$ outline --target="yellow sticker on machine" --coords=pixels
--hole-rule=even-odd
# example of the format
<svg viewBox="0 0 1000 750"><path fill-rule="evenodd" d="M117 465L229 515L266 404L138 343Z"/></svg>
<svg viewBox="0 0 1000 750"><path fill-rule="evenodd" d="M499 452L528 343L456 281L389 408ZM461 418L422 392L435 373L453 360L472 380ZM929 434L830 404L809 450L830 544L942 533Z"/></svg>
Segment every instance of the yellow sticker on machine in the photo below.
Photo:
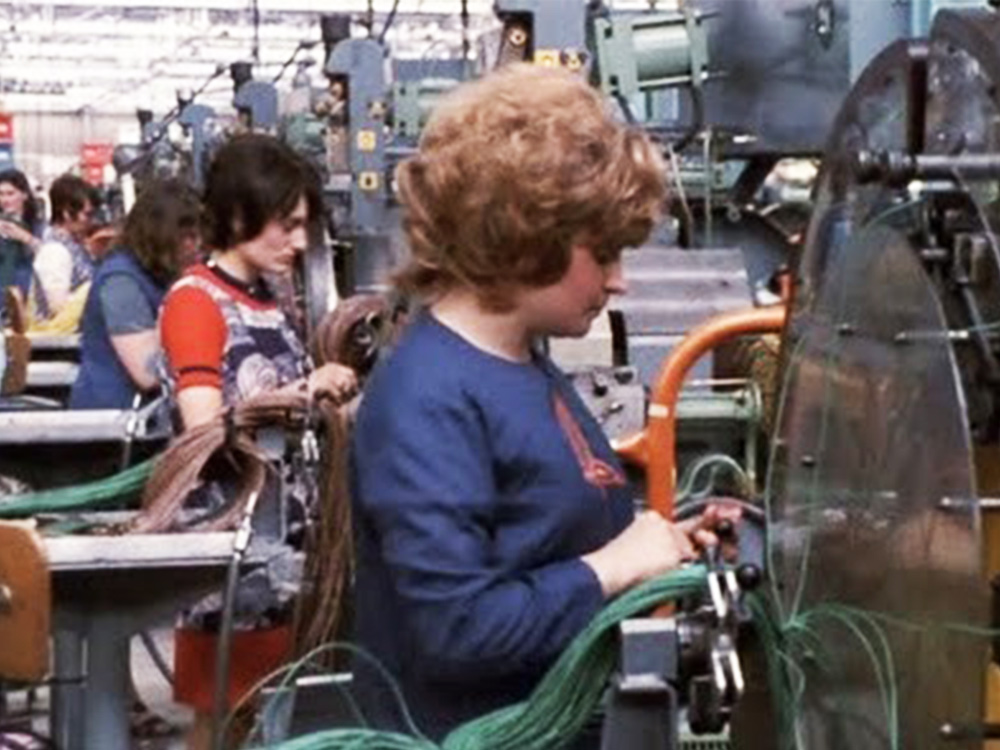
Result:
<svg viewBox="0 0 1000 750"><path fill-rule="evenodd" d="M546 67L560 67L561 63L561 52L557 49L540 49L535 51L534 58L534 64Z"/></svg>
<svg viewBox="0 0 1000 750"><path fill-rule="evenodd" d="M357 135L357 145L359 150L363 152L371 152L375 150L377 143L377 136L374 130L360 130Z"/></svg>

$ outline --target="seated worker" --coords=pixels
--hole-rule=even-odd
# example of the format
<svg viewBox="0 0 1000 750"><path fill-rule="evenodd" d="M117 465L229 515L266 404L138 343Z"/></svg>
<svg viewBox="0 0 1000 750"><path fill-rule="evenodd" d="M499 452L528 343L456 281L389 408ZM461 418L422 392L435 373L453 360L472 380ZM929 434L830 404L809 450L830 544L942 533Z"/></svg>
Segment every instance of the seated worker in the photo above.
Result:
<svg viewBox="0 0 1000 750"><path fill-rule="evenodd" d="M664 205L666 171L660 157L643 133L616 122L606 102L582 78L562 70L516 64L459 87L438 104L422 135L417 154L399 166L397 178L412 259L396 278L400 288L425 306L413 316L394 351L370 375L352 435L352 483L356 540L356 641L390 671L417 726L435 741L463 722L525 699L557 657L612 597L641 582L674 569L715 538L707 530L727 512L714 508L692 524L673 524L651 511L634 516L633 495L608 440L563 374L538 346L545 336L583 337L611 296L625 292L620 253L645 241ZM356 699L375 728L407 732L390 685L363 659L355 659Z"/></svg>
<svg viewBox="0 0 1000 750"><path fill-rule="evenodd" d="M68 404L72 409L131 408L137 394L157 390L160 384L157 362L160 353L157 319L164 294L183 268L197 261L200 244L200 206L196 193L179 180L164 180L146 185L127 217L118 248L101 262L93 278L81 321L81 366Z"/></svg>
<svg viewBox="0 0 1000 750"><path fill-rule="evenodd" d="M32 266L34 255L41 245L40 238L44 229L30 185L25 175L17 169L10 168L0 171L0 253L14 253L14 257L0 259L0 266L10 265L12 271L10 279L0 283L18 287L23 299L27 297L32 279Z"/></svg>
<svg viewBox="0 0 1000 750"><path fill-rule="evenodd" d="M45 324L63 314L66 307L74 310L73 320L64 325L63 329L75 330L88 291L83 287L92 279L96 263L84 243L91 225L91 217L98 204L96 192L88 183L73 175L63 175L55 180L50 189L51 223L36 254L33 265L34 279L30 295L29 310L34 323L31 327L45 329Z"/></svg>
<svg viewBox="0 0 1000 750"><path fill-rule="evenodd" d="M259 393L283 388L306 389L315 396L328 395L338 402L350 399L357 387L352 369L331 363L310 372L304 346L280 308L264 276L281 277L291 274L296 257L306 248L309 224L320 218L321 204L318 180L310 166L290 148L268 135L245 135L234 138L218 150L208 170L204 198L206 239L212 255L207 263L191 267L173 286L165 299L160 322L161 340L183 428L188 431L218 416L221 411ZM215 664L214 637L187 637L210 619L203 611L197 624L189 618L189 627L178 632L176 658L178 669L177 698L194 706L197 718L189 741L191 747L206 747L209 741ZM266 658L249 659L261 668L255 673L246 668L248 652L274 647L263 625L264 613L257 620L247 615L233 642L232 665L244 667L230 684L230 696L238 695L281 662ZM182 687L180 673L191 678Z"/></svg>

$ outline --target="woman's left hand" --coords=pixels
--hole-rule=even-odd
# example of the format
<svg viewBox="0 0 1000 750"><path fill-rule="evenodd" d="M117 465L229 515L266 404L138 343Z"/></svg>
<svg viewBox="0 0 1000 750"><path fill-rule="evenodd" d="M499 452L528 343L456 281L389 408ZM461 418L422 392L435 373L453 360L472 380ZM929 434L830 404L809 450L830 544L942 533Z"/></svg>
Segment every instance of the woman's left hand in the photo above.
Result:
<svg viewBox="0 0 1000 750"><path fill-rule="evenodd" d="M358 382L354 370L347 366L336 363L328 363L314 371L308 378L308 388L311 398L331 398L335 403L340 404L347 402L358 392Z"/></svg>

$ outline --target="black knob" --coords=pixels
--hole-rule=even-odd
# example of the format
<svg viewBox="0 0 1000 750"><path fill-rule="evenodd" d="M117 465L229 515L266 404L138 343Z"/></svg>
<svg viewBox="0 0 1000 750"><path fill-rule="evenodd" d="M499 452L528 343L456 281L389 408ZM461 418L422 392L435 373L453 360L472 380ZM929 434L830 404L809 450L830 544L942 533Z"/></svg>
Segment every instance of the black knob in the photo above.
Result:
<svg viewBox="0 0 1000 750"><path fill-rule="evenodd" d="M764 578L761 569L757 565L750 563L743 563L735 571L737 581L743 591L749 591L758 587Z"/></svg>

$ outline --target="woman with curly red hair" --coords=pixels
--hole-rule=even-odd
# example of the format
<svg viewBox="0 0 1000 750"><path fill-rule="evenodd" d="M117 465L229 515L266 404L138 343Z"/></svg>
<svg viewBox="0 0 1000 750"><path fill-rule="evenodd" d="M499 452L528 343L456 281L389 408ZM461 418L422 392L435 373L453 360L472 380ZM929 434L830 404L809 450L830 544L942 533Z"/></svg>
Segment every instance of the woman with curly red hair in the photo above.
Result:
<svg viewBox="0 0 1000 750"><path fill-rule="evenodd" d="M418 153L400 166L397 177L412 257L396 281L422 305L390 357L373 372L356 422L352 455L357 544L356 614L358 642L392 673L418 726L431 737L441 737L457 724L525 697L560 653L611 597L692 557L719 511L682 527L651 513L634 515L632 494L607 439L563 375L537 344L547 336L583 336L611 296L625 292L620 261L622 248L643 243L659 217L665 198L665 166L646 136L616 120L604 99L580 78L565 71L517 65L456 89L435 111L421 139ZM375 726L397 729L406 727L391 688L359 659L355 673L362 706Z"/></svg>

